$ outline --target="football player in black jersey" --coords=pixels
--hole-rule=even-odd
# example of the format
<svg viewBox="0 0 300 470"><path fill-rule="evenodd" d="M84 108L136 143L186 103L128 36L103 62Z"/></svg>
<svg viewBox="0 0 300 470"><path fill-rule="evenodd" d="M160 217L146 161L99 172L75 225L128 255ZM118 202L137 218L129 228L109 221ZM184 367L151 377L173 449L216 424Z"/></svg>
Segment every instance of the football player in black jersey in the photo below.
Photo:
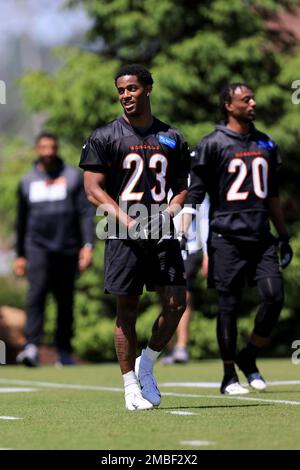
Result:
<svg viewBox="0 0 300 470"><path fill-rule="evenodd" d="M277 145L270 137L256 129L252 122L255 118L256 103L253 91L247 84L233 83L223 88L220 97L220 104L226 121L217 126L214 132L204 138L197 146L192 164L191 182L188 199L188 203L197 204L203 200L205 192L209 193L211 204L210 214L209 259L208 285L217 289L219 296L219 313L217 321L217 337L221 355L224 365L224 376L221 386L221 393L234 395L248 393L248 389L240 386L235 368L236 363L254 389L263 390L267 387L256 365L256 357L260 350L266 343L276 323L283 305L283 284L281 270L288 265L292 257L292 252L279 200L276 170L281 163L281 158ZM236 356L237 320L244 281L257 285L262 300L248 344ZM269 220L272 221L279 236L277 240L270 232ZM280 262L277 255L276 244L279 244Z"/></svg>
<svg viewBox="0 0 300 470"><path fill-rule="evenodd" d="M93 204L104 208L108 214L108 222L105 255L105 291L117 295L117 316L115 332L115 346L125 386L125 407L130 410L143 410L159 405L161 398L153 373L153 363L172 336L185 309L185 286L184 269L178 240L174 238L171 219L181 208L187 194L187 180L190 164L190 157L187 144L178 130L154 117L151 112L150 102L153 80L149 71L138 63L121 67L115 77L115 83L124 113L121 117L95 130L83 146L80 165L85 171L84 175L85 187L88 198ZM139 300L144 285L150 290L157 290L163 309L154 324L148 346L136 361L136 322ZM167 195L171 188L173 197L168 205Z"/></svg>

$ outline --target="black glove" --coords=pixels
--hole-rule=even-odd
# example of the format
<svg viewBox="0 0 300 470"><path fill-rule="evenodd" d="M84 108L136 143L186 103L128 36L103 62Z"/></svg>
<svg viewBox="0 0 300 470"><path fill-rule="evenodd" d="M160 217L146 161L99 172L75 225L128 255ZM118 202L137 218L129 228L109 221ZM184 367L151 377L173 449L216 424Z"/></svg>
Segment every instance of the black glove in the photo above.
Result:
<svg viewBox="0 0 300 470"><path fill-rule="evenodd" d="M278 237L278 244L280 256L280 265L282 269L285 269L290 263L292 259L293 255L293 251L289 243L290 238L288 233L286 233Z"/></svg>
<svg viewBox="0 0 300 470"><path fill-rule="evenodd" d="M142 235L142 239L151 240L158 244L163 238L172 238L174 234L174 230L173 221L169 213L165 211L156 214L150 217L143 219L140 223L140 231Z"/></svg>
<svg viewBox="0 0 300 470"><path fill-rule="evenodd" d="M188 241L186 236L185 233L179 233L177 237L178 241L179 241L181 253L183 260L186 260L188 255L187 242Z"/></svg>
<svg viewBox="0 0 300 470"><path fill-rule="evenodd" d="M188 242L186 235L184 233L180 233L178 236L178 238L180 246L181 251L187 251L187 240Z"/></svg>

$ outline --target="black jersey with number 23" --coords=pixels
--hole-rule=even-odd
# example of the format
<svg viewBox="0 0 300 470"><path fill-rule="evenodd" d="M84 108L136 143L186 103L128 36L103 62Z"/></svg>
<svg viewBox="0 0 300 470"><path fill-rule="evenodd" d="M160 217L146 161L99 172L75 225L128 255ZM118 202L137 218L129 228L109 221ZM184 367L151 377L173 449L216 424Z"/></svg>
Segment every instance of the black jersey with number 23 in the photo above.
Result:
<svg viewBox="0 0 300 470"><path fill-rule="evenodd" d="M150 128L146 129L134 128L121 117L95 130L83 147L79 166L85 170L107 174L106 185L106 191L120 206L125 204L129 207L136 203L144 204L149 209L151 204L162 204L167 203L168 191L176 186L177 182L188 177L190 165L190 156L187 144L177 129L171 127L155 118Z"/></svg>

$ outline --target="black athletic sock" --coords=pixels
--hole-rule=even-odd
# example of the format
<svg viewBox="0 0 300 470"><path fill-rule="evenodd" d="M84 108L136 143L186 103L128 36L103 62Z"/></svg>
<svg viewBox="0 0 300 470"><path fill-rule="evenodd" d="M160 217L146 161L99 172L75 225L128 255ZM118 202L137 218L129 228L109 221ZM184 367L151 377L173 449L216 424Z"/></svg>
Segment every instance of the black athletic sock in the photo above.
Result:
<svg viewBox="0 0 300 470"><path fill-rule="evenodd" d="M261 348L260 348L256 346L250 342L249 341L245 348L245 352L248 356L250 360L251 359L255 361L259 352Z"/></svg>
<svg viewBox="0 0 300 470"><path fill-rule="evenodd" d="M237 376L234 363L223 363L224 371L224 379L225 377L229 379Z"/></svg>
<svg viewBox="0 0 300 470"><path fill-rule="evenodd" d="M258 369L256 365L256 358L260 349L251 343L249 342L245 348L241 350L239 354L238 355L236 362L238 366L246 376L252 373L257 372L258 372Z"/></svg>
<svg viewBox="0 0 300 470"><path fill-rule="evenodd" d="M235 368L235 364L233 363L223 363L224 373L224 375L221 384L220 391L223 395L225 392L225 388L229 385L233 383L238 382L238 379L237 374Z"/></svg>

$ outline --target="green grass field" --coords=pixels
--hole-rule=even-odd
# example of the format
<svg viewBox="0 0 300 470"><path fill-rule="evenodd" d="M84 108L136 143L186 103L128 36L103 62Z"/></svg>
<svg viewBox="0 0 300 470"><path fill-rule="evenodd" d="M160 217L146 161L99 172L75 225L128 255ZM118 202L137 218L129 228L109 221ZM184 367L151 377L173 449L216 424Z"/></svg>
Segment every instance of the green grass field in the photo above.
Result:
<svg viewBox="0 0 300 470"><path fill-rule="evenodd" d="M289 359L260 361L260 368L267 381L295 381L299 383L270 385L264 393L253 392L240 398L220 396L217 386L206 387L183 386L178 383L197 382L219 382L221 375L221 365L219 361L203 361L183 366L156 366L156 374L163 396L161 405L158 409L142 412L129 412L125 410L120 372L116 364L67 367L63 368L45 367L37 369L27 369L15 366L2 366L0 378L0 448L16 449L137 449L150 450L175 449L300 449L300 365L293 365ZM21 391L20 388L35 389L31 391ZM22 418L13 420L6 417Z"/></svg>

